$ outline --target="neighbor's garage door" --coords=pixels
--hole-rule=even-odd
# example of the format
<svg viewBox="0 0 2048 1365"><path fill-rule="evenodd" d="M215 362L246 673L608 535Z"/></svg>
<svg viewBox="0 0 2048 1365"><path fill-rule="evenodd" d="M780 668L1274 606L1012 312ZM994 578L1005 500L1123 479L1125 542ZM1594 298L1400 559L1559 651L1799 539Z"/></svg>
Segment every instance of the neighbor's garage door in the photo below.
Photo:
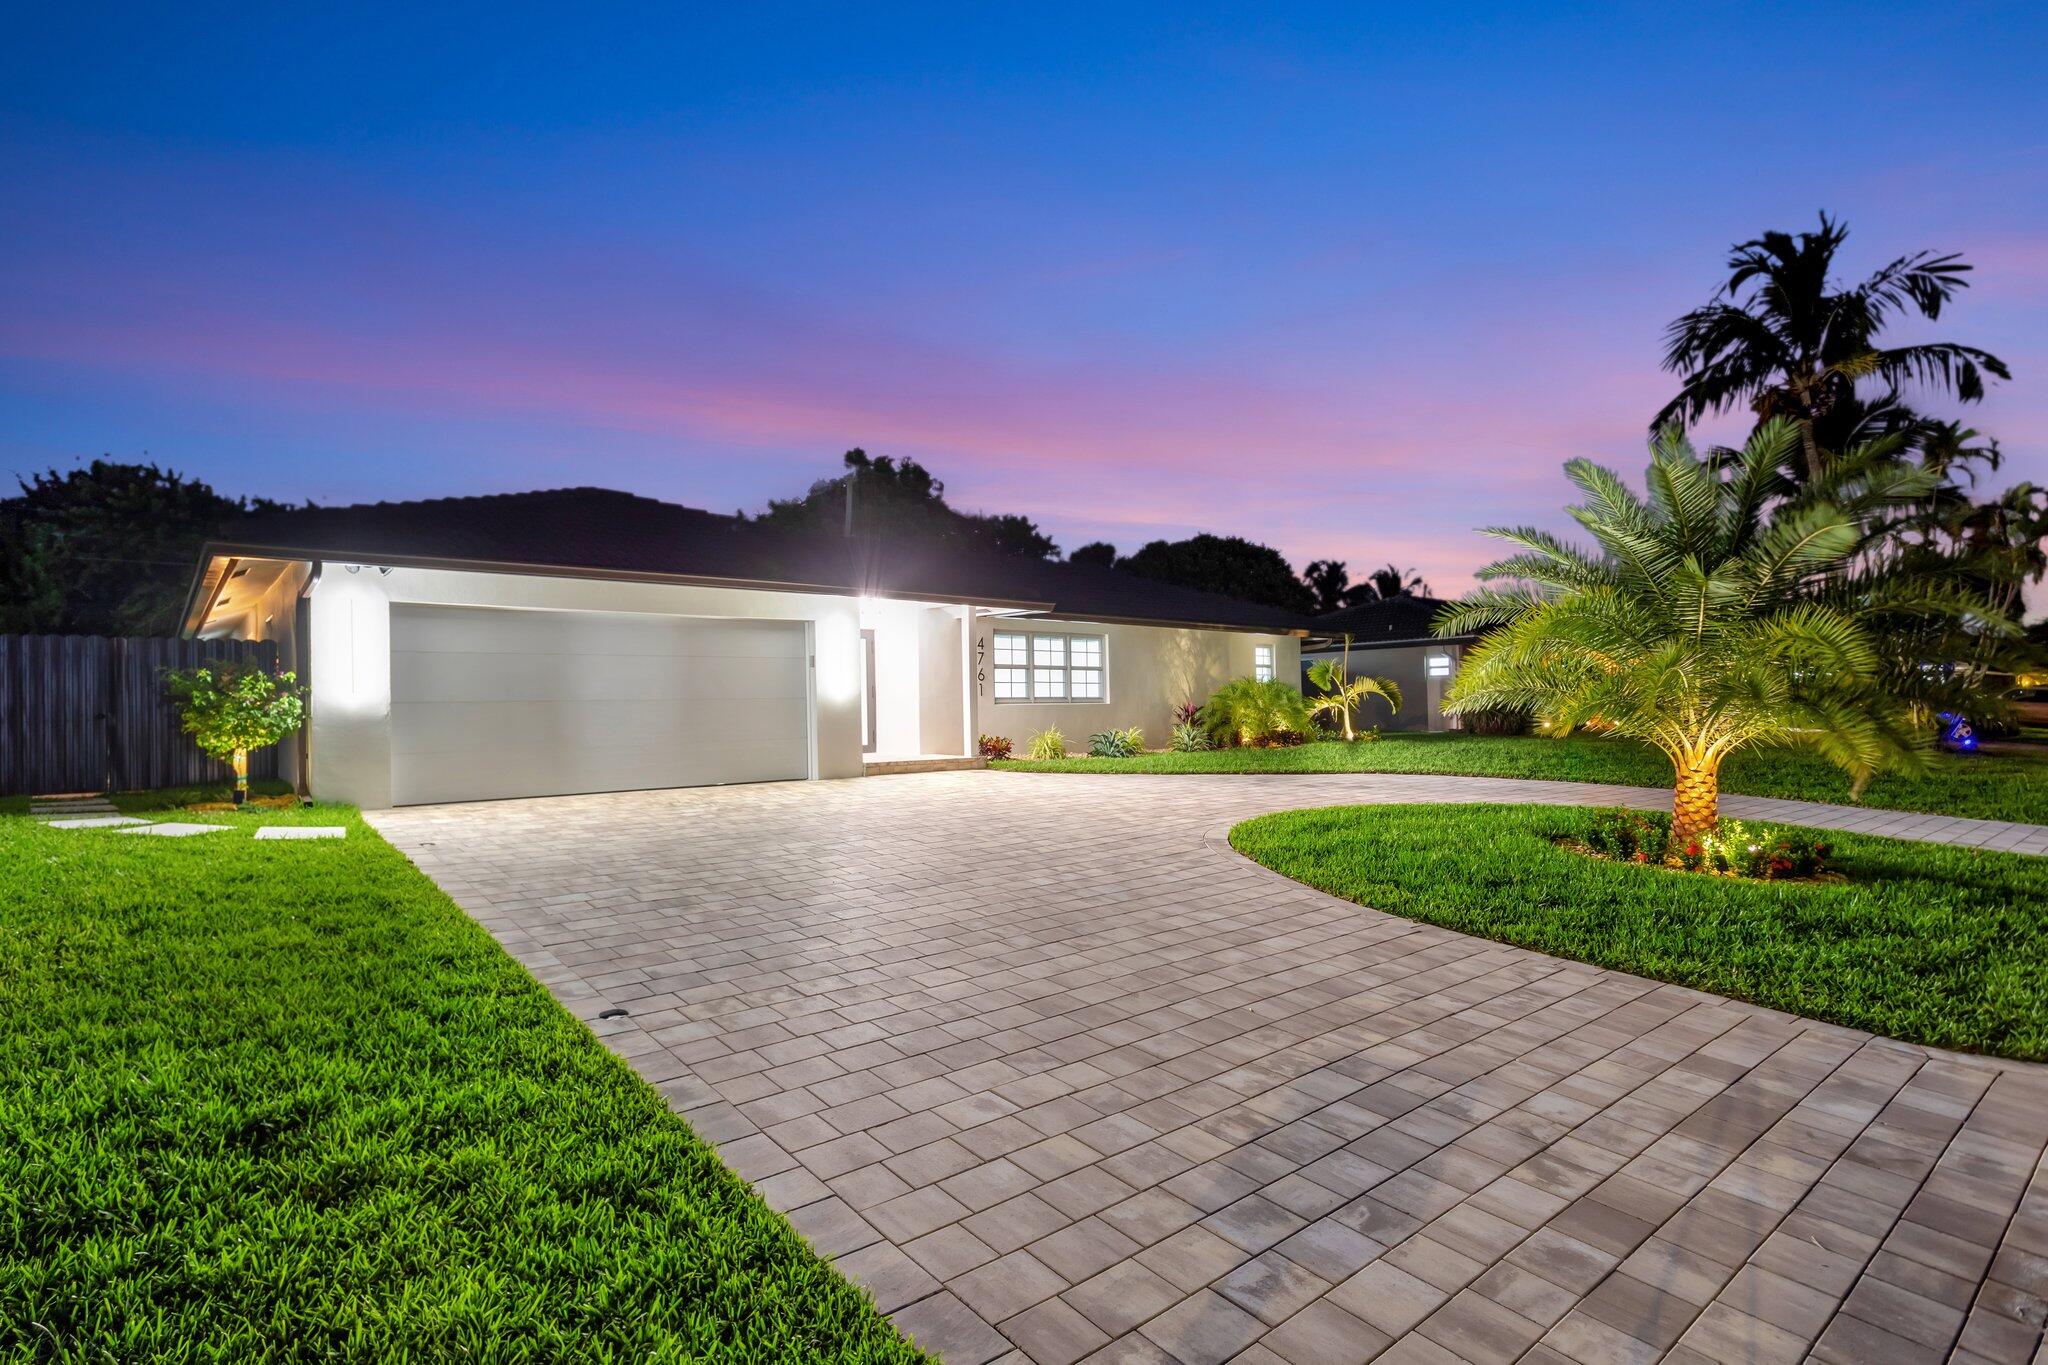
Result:
<svg viewBox="0 0 2048 1365"><path fill-rule="evenodd" d="M391 621L393 801L403 804L806 778L809 772L808 677L804 623L454 607L393 605Z"/></svg>

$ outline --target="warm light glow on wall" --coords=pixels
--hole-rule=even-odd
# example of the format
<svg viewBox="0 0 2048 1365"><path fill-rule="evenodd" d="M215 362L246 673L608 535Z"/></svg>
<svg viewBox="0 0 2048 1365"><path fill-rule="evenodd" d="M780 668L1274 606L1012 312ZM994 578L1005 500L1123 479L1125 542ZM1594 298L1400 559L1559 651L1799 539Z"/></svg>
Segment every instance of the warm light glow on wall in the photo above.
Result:
<svg viewBox="0 0 2048 1365"><path fill-rule="evenodd" d="M311 686L316 705L324 704L341 716L383 715L390 707L390 667L389 613L382 589L375 579L331 575L323 578L314 591L312 670Z"/></svg>
<svg viewBox="0 0 2048 1365"><path fill-rule="evenodd" d="M857 699L860 691L859 658L860 641L858 619L853 613L836 612L819 616L815 624L816 680L818 699L825 704L843 704Z"/></svg>

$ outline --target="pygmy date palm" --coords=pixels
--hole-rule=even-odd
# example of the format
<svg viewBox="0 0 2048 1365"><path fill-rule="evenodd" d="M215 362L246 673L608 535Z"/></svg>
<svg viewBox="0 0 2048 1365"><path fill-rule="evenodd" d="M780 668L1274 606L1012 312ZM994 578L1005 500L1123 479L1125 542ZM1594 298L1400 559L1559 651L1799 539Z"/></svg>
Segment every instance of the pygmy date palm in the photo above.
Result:
<svg viewBox="0 0 2048 1365"><path fill-rule="evenodd" d="M1863 537L1853 488L1792 497L1780 468L1800 438L1791 421L1766 421L1723 473L1701 460L1675 426L1654 437L1644 499L1603 466L1575 459L1565 469L1586 500L1569 511L1599 544L1595 556L1537 529L1492 530L1523 550L1482 570L1479 577L1507 585L1480 589L1441 613L1439 633L1491 632L1469 653L1444 705L1453 714L1503 707L1527 708L1557 736L1590 726L1656 745L1675 765L1673 848L1680 849L1717 823L1719 768L1730 754L1757 745L1809 747L1850 774L1857 793L1876 771L1918 763L1923 748L1906 706L1886 690L1880 648L1853 610L1823 599L1815 588L1850 561ZM1917 472L1887 466L1881 496L1910 495ZM1916 590L1902 583L1889 607L1901 609Z"/></svg>
<svg viewBox="0 0 2048 1365"><path fill-rule="evenodd" d="M1367 676L1353 676L1349 673L1348 658L1351 637L1347 634L1344 638L1344 657L1340 660L1319 660L1308 667L1308 679L1323 695L1308 698L1312 714L1328 713L1341 718L1344 739L1348 742L1356 738L1353 722L1354 713L1367 697L1376 696L1385 701L1393 712L1398 713L1403 702L1399 686L1392 679Z"/></svg>

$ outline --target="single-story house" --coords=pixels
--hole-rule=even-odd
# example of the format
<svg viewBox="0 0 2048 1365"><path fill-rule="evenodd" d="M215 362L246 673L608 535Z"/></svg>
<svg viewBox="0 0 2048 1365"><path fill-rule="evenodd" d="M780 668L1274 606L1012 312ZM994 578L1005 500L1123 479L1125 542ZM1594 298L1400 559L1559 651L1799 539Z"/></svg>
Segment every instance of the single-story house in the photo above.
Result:
<svg viewBox="0 0 2048 1365"><path fill-rule="evenodd" d="M1390 716L1383 701L1367 698L1354 719L1360 727L1375 726L1387 731L1440 731L1459 728L1456 718L1442 714L1442 699L1459 667L1466 648L1478 638L1473 635L1436 637L1431 625L1447 601L1430 597L1403 596L1375 601L1313 618L1310 639L1303 644L1300 654L1305 684L1307 667L1319 660L1345 657L1345 637L1349 635L1349 666L1351 674L1390 678L1399 686L1404 700L1400 711Z"/></svg>
<svg viewBox="0 0 2048 1365"><path fill-rule="evenodd" d="M772 531L757 523L611 490L576 488L531 493L269 512L245 519L203 547L187 603L186 634L272 640L310 690L309 724L282 756L284 774L314 796L367 806L861 775L882 764L973 757L980 733L1023 741L1053 725L1077 748L1095 731L1135 726L1163 747L1176 704L1202 701L1221 683L1246 674L1297 680L1306 618L1109 569L947 547Z"/></svg>

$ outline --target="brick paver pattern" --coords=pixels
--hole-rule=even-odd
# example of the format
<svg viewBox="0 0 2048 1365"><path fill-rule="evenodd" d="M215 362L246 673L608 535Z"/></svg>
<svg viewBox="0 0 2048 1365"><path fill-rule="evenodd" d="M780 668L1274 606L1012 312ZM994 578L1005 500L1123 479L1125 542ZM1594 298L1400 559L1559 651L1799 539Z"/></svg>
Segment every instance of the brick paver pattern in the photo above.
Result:
<svg viewBox="0 0 2048 1365"><path fill-rule="evenodd" d="M1221 836L1231 822L1270 809L1375 801L1668 802L1668 793L1564 783L1369 775L1168 777L949 773L403 809L373 820L679 1110L723 1157L918 1341L951 1362L1432 1362L2039 1362L2048 1281L2048 1069L1954 1057L1365 910L1281 878L1231 853ZM2048 850L2048 829L1729 797L1727 813L1995 847Z"/></svg>

